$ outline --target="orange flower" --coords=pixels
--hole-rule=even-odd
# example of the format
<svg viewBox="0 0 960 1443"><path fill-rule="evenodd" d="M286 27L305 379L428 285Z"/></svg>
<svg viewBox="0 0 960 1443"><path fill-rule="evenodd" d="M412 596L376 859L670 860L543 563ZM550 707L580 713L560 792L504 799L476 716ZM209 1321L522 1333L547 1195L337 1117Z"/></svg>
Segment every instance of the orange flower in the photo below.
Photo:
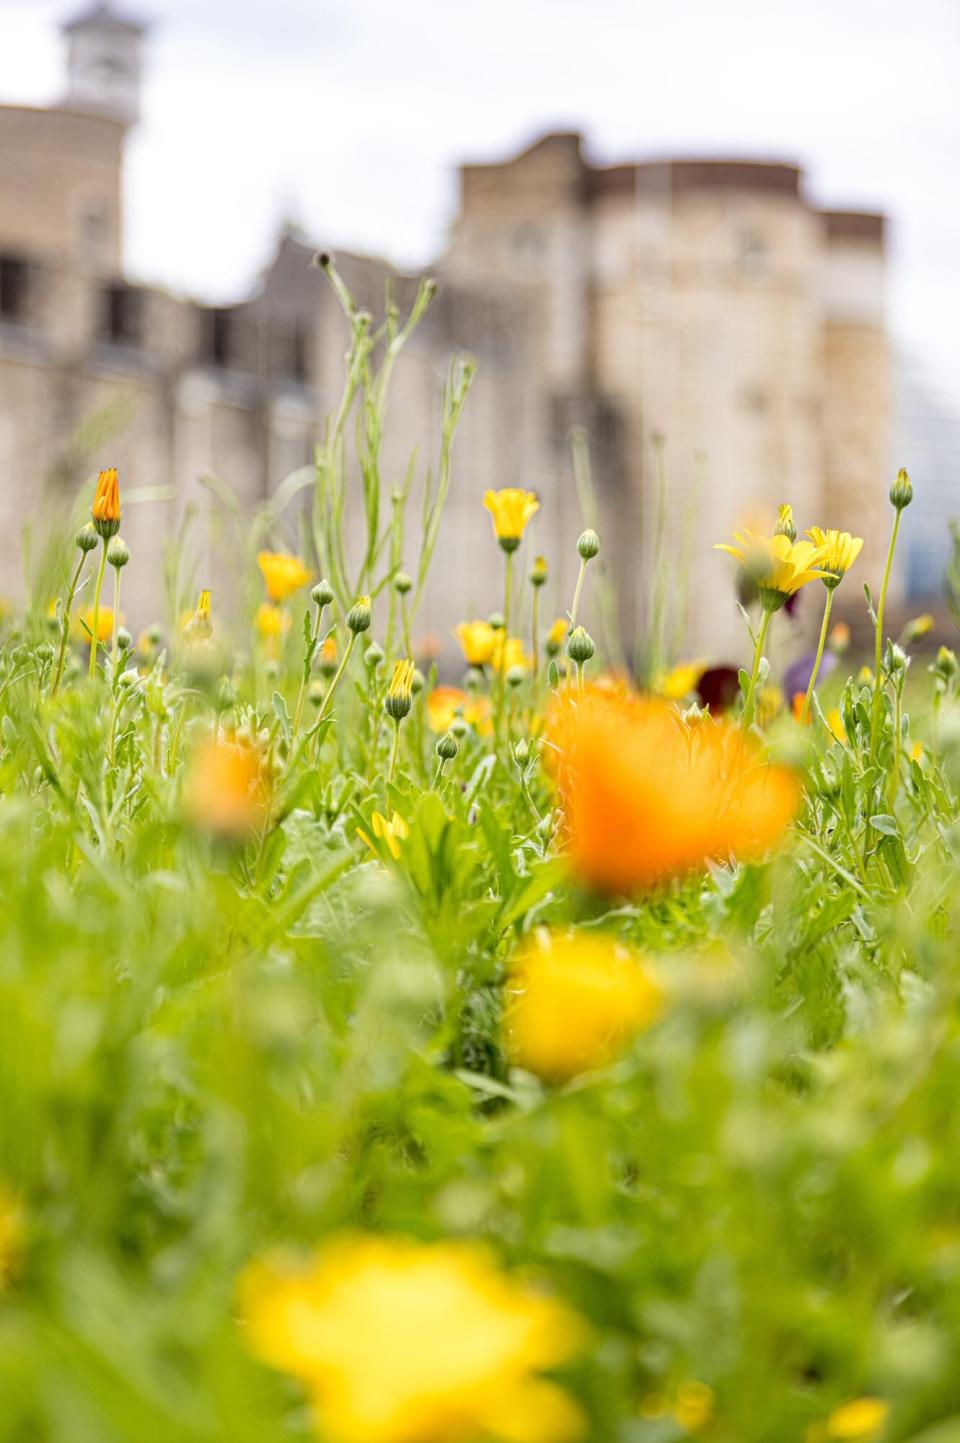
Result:
<svg viewBox="0 0 960 1443"><path fill-rule="evenodd" d="M439 686L432 691L427 701L427 713L429 726L433 732L441 734L449 730L459 711L463 718L479 735L488 735L491 730L489 701L483 697L473 697L461 689L447 686Z"/></svg>
<svg viewBox="0 0 960 1443"><path fill-rule="evenodd" d="M94 526L100 536L107 540L119 531L121 515L117 468L109 468L99 472L99 476L91 511Z"/></svg>
<svg viewBox="0 0 960 1443"><path fill-rule="evenodd" d="M299 558L289 555L263 551L258 554L257 561L263 577L268 598L274 602L283 602L292 594L311 580L312 573Z"/></svg>
<svg viewBox="0 0 960 1443"><path fill-rule="evenodd" d="M264 819L267 806L267 793L262 774L260 755L252 748L227 740L208 740L195 750L188 769L183 796L184 810L189 819L203 830L225 836L242 837L254 831Z"/></svg>
<svg viewBox="0 0 960 1443"><path fill-rule="evenodd" d="M800 783L790 770L766 762L756 744L737 729L708 717L693 726L684 723L674 708L656 698L608 695L590 687L581 699L569 688L554 703L548 716L547 755L557 778L572 866L583 880L600 891L618 893L653 887L664 879L704 867L709 859L729 857L750 858L768 851L791 822L800 803Z"/></svg>

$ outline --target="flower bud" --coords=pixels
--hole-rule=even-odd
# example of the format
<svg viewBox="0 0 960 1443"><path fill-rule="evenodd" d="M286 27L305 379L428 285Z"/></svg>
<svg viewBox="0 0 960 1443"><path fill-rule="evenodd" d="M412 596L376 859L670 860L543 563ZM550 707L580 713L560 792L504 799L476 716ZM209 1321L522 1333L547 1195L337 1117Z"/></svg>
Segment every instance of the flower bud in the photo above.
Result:
<svg viewBox="0 0 960 1443"><path fill-rule="evenodd" d="M124 627L119 627L116 634L116 642L119 651L124 652L130 651L133 646L133 638L131 633Z"/></svg>
<svg viewBox="0 0 960 1443"><path fill-rule="evenodd" d="M370 628L372 617L370 596L361 596L348 612L345 620L347 626L355 635L363 632Z"/></svg>
<svg viewBox="0 0 960 1443"><path fill-rule="evenodd" d="M117 534L109 542L107 552L107 559L110 565L119 570L126 566L130 559L129 549L121 536Z"/></svg>
<svg viewBox="0 0 960 1443"><path fill-rule="evenodd" d="M901 468L891 486L889 494L891 503L898 512L906 508L911 502L913 498L913 488L908 474L905 468Z"/></svg>
<svg viewBox="0 0 960 1443"><path fill-rule="evenodd" d="M452 721L450 729L455 738L462 738L467 735L470 729L469 724L462 715L457 714Z"/></svg>
<svg viewBox="0 0 960 1443"><path fill-rule="evenodd" d="M525 681L527 674L527 670L525 666L519 665L514 665L508 668L505 677L506 684L512 688L519 687Z"/></svg>
<svg viewBox="0 0 960 1443"><path fill-rule="evenodd" d="M364 654L364 663L370 670L374 670L384 661L384 652L381 646L374 640L367 648Z"/></svg>
<svg viewBox="0 0 960 1443"><path fill-rule="evenodd" d="M955 653L949 648L945 646L940 646L935 659L934 668L938 674L948 679L957 675L958 669L958 659Z"/></svg>
<svg viewBox="0 0 960 1443"><path fill-rule="evenodd" d="M99 538L92 522L87 522L76 535L76 545L83 553L88 553L96 548L99 542Z"/></svg>
<svg viewBox="0 0 960 1443"><path fill-rule="evenodd" d="M502 630L504 626L504 618L502 613L498 612L493 612L488 616L487 620L490 627L496 631Z"/></svg>
<svg viewBox="0 0 960 1443"><path fill-rule="evenodd" d="M784 536L792 543L796 541L798 533L793 514L793 507L788 504L782 504L779 508L777 521L772 534Z"/></svg>
<svg viewBox="0 0 960 1443"><path fill-rule="evenodd" d="M588 561L597 555L600 549L600 542L597 533L589 527L580 536L577 543L577 547L579 554L583 560Z"/></svg>
<svg viewBox="0 0 960 1443"><path fill-rule="evenodd" d="M425 685L425 678L421 670L415 667L412 677L411 688L414 695L418 695L423 689Z"/></svg>
<svg viewBox="0 0 960 1443"><path fill-rule="evenodd" d="M529 573L529 580L531 585L535 588L540 588L545 584L548 578L548 567L546 559L541 556L536 557Z"/></svg>
<svg viewBox="0 0 960 1443"><path fill-rule="evenodd" d="M577 626L570 635L567 644L567 656L578 665L582 665L593 657L596 649L593 640L582 626Z"/></svg>
<svg viewBox="0 0 960 1443"><path fill-rule="evenodd" d="M405 571L401 570L396 573L394 577L393 584L395 590L399 595L404 595L412 589L413 581L409 574Z"/></svg>
<svg viewBox="0 0 960 1443"><path fill-rule="evenodd" d="M529 744L525 738L521 738L514 746L514 758L518 766L524 768L529 760Z"/></svg>
<svg viewBox="0 0 960 1443"><path fill-rule="evenodd" d="M312 589L311 594L311 598L316 605L321 609L331 604L334 599L334 594L332 588L327 580L321 579Z"/></svg>
<svg viewBox="0 0 960 1443"><path fill-rule="evenodd" d="M323 677L332 677L338 668L338 651L335 637L331 634L325 638L320 648L318 668Z"/></svg>
<svg viewBox="0 0 960 1443"><path fill-rule="evenodd" d="M388 715L398 724L408 715L412 706L413 679L415 670L413 662L405 659L395 663L392 677L384 703Z"/></svg>
<svg viewBox="0 0 960 1443"><path fill-rule="evenodd" d="M308 698L311 704L315 706L319 706L325 696L326 688L323 682L318 679L314 679L310 684L308 690Z"/></svg>
<svg viewBox="0 0 960 1443"><path fill-rule="evenodd" d="M439 759L444 762L455 759L458 754L459 746L456 738L452 731L447 731L438 740L436 744L436 753Z"/></svg>
<svg viewBox="0 0 960 1443"><path fill-rule="evenodd" d="M555 659L551 659L548 667L547 678L548 686L551 691L556 691L559 686L560 680L560 674L558 665Z"/></svg>

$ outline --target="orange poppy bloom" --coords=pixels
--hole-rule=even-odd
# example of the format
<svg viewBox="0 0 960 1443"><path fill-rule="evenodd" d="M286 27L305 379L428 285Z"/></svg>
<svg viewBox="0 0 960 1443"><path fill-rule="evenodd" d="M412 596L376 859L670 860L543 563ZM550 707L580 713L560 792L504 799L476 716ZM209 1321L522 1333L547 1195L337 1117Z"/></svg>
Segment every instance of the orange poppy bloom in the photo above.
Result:
<svg viewBox="0 0 960 1443"><path fill-rule="evenodd" d="M427 701L427 714L429 726L434 733L442 734L449 730L459 711L463 718L479 735L488 735L491 730L489 701L484 697L473 697L461 689L447 686L438 686L430 694Z"/></svg>
<svg viewBox="0 0 960 1443"><path fill-rule="evenodd" d="M590 687L580 699L572 689L565 690L549 710L546 757L556 776L572 867L584 882L605 893L631 893L704 866L711 859L755 857L768 851L797 814L801 784L790 769L767 762L758 746L738 729L708 717L693 726L684 722L675 708L657 698L609 694Z"/></svg>
<svg viewBox="0 0 960 1443"><path fill-rule="evenodd" d="M252 748L227 740L208 740L195 750L187 772L183 799L185 812L189 819L203 830L224 836L243 837L254 831L264 818L267 806L267 793L262 774L260 754Z"/></svg>

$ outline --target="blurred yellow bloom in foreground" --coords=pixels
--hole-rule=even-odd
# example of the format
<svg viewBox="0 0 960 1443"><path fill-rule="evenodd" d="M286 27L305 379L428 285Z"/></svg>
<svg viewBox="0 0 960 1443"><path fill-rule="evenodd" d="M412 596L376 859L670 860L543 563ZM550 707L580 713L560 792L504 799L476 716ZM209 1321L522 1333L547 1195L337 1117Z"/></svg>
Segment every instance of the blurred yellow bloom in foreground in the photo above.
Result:
<svg viewBox="0 0 960 1443"><path fill-rule="evenodd" d="M491 514L496 537L506 549L515 549L519 542L529 521L539 508L539 502L534 493L515 488L504 488L497 491L487 490L484 496L484 505Z"/></svg>
<svg viewBox="0 0 960 1443"><path fill-rule="evenodd" d="M832 1412L826 1421L826 1438L833 1440L855 1440L859 1443L872 1443L881 1436L890 1410L890 1405L886 1400L874 1397L863 1397L844 1404Z"/></svg>
<svg viewBox="0 0 960 1443"><path fill-rule="evenodd" d="M262 551L257 555L257 563L262 573L268 598L275 602L282 602L312 579L312 573L299 558L291 555Z"/></svg>
<svg viewBox="0 0 960 1443"><path fill-rule="evenodd" d="M12 1192L0 1180L0 1293L7 1286L16 1273L19 1265L24 1231L23 1219L20 1207Z"/></svg>
<svg viewBox="0 0 960 1443"><path fill-rule="evenodd" d="M561 1081L610 1062L636 1032L652 1024L662 1008L662 991L648 974L639 956L605 936L583 933L564 935L540 929L523 943L514 958L507 987L503 1027L507 1050L513 1062L546 1080Z"/></svg>
<svg viewBox="0 0 960 1443"><path fill-rule="evenodd" d="M547 633L546 646L548 654L555 655L560 649L565 641L570 630L569 620L564 616L553 621Z"/></svg>
<svg viewBox="0 0 960 1443"><path fill-rule="evenodd" d="M254 831L262 821L266 811L267 797L259 754L252 748L227 740L209 740L197 747L190 760L184 784L183 803L185 813L192 822L204 830L223 836L242 837Z"/></svg>
<svg viewBox="0 0 960 1443"><path fill-rule="evenodd" d="M487 622L481 619L468 622L460 622L455 631L468 665L479 667L487 665L491 660L493 655L496 635L495 629Z"/></svg>
<svg viewBox="0 0 960 1443"><path fill-rule="evenodd" d="M374 837L382 839L394 861L399 860L400 854L400 841L409 836L409 826L400 814L395 811L389 820L377 810L372 814L371 823ZM362 829L357 828L357 834L366 844L375 856L379 857L380 853L375 841Z"/></svg>
<svg viewBox="0 0 960 1443"><path fill-rule="evenodd" d="M672 1411L676 1422L688 1432L695 1432L704 1427L710 1420L714 1414L715 1400L713 1391L707 1384L695 1379L681 1383L677 1391L677 1397Z"/></svg>
<svg viewBox="0 0 960 1443"><path fill-rule="evenodd" d="M318 1433L333 1443L469 1443L481 1437L500 1438L514 1443L568 1443L584 1432L582 1411L562 1388L539 1375L573 1355L582 1340L579 1320L562 1305L512 1280L481 1248L461 1243L424 1244L408 1240L347 1236L329 1242L300 1267L270 1257L249 1267L240 1281L240 1302L249 1348L265 1362L300 1379L309 1391Z"/></svg>

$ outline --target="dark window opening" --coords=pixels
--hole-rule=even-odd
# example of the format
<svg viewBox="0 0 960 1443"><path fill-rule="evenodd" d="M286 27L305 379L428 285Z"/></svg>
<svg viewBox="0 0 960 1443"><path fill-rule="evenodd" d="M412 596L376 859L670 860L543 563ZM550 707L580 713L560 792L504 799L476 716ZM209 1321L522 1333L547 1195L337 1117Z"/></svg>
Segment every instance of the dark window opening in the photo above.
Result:
<svg viewBox="0 0 960 1443"><path fill-rule="evenodd" d="M138 345L142 339L142 296L136 291L123 285L115 285L107 288L104 295L103 333L111 343L119 345Z"/></svg>
<svg viewBox="0 0 960 1443"><path fill-rule="evenodd" d="M204 318L204 330L202 340L202 357L208 364L219 367L228 367L233 359L233 330L231 311L224 309L213 309L206 312Z"/></svg>
<svg viewBox="0 0 960 1443"><path fill-rule="evenodd" d="M11 322L22 323L27 319L29 304L30 277L27 263L19 257L7 256L0 256L0 318Z"/></svg>

